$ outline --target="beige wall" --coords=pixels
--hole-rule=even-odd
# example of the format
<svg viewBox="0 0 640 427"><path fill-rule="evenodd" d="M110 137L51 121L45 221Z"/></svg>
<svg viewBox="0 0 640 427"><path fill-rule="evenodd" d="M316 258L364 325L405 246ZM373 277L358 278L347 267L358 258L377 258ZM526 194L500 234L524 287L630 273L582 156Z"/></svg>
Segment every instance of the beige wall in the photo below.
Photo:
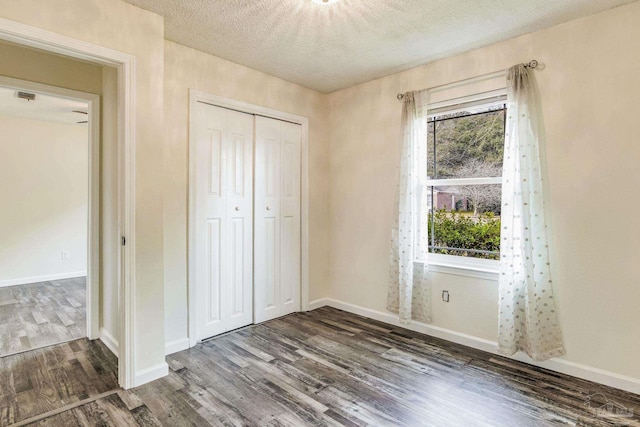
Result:
<svg viewBox="0 0 640 427"><path fill-rule="evenodd" d="M165 46L165 127L164 151L165 165L162 185L164 189L165 253L165 279L166 341L170 343L187 337L187 213L188 191L188 105L190 88L213 94L307 117L309 122L310 237L310 287L311 299L322 297L327 277L327 206L328 191L327 182L328 152L325 138L326 128L326 111L323 95L315 91L174 43L166 41Z"/></svg>
<svg viewBox="0 0 640 427"><path fill-rule="evenodd" d="M87 126L26 119L0 115L0 183L0 237L0 284L30 283L49 280L53 277L75 277L85 275L87 267L88 168L88 137ZM62 250L68 252L69 259L61 259Z"/></svg>
<svg viewBox="0 0 640 427"><path fill-rule="evenodd" d="M0 41L0 75L70 89L97 94L101 94L101 66L99 66L84 62L9 43Z"/></svg>
<svg viewBox="0 0 640 427"><path fill-rule="evenodd" d="M344 90L329 95L330 187L330 297L380 311L385 308L392 209L399 157L400 105L394 95L404 91L432 87L496 71L535 58L546 66L535 73L540 88L547 135L546 155L556 274L555 284L567 350L566 360L640 379L638 325L640 321L640 270L636 267L640 254L640 228L637 218L640 202L635 195L640 187L637 106L640 95L640 2L446 59ZM497 328L497 283L446 274L434 274L433 305L433 325L495 341ZM444 288L451 292L451 303L441 303L440 292ZM602 194L620 203L603 203Z"/></svg>
<svg viewBox="0 0 640 427"><path fill-rule="evenodd" d="M0 17L16 21L130 54L136 57L136 117L135 121L136 137L136 237L135 269L136 279L135 310L135 342L137 350L134 369L138 372L164 363L164 337L163 328L157 326L163 324L163 240L161 172L162 167L163 111L163 65L164 31L162 17L116 0L22 0L0 0Z"/></svg>

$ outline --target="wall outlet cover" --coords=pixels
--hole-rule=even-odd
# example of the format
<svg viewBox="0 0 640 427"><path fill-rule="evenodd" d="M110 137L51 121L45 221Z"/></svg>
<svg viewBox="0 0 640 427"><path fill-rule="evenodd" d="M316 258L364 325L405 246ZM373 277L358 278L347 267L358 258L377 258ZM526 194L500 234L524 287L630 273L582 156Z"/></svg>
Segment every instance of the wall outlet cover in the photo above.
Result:
<svg viewBox="0 0 640 427"><path fill-rule="evenodd" d="M442 293L442 301L447 302L449 302L449 292L447 290L443 290Z"/></svg>

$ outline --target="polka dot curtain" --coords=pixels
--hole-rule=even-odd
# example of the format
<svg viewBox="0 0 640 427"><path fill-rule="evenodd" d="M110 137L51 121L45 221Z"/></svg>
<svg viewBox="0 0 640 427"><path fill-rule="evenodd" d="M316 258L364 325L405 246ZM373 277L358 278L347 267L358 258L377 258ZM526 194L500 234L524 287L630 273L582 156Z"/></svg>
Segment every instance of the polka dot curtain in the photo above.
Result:
<svg viewBox="0 0 640 427"><path fill-rule="evenodd" d="M540 361L565 354L555 302L550 269L549 244L545 214L539 146L542 133L539 127L541 123L538 117L539 107L532 72L521 64L510 68L507 79L507 100L508 104L506 128L502 186L501 235L501 254L499 280L499 313L498 350L505 355L512 355L518 351L523 351L535 360Z"/></svg>
<svg viewBox="0 0 640 427"><path fill-rule="evenodd" d="M392 232L390 262L390 273L387 304L387 310L398 314L401 323L410 323L411 319L430 324L431 294L427 276L428 268L427 260L428 246L426 168L427 160L426 137L426 91L405 93L403 97L402 120L403 137L400 166L399 184L396 194L394 217Z"/></svg>

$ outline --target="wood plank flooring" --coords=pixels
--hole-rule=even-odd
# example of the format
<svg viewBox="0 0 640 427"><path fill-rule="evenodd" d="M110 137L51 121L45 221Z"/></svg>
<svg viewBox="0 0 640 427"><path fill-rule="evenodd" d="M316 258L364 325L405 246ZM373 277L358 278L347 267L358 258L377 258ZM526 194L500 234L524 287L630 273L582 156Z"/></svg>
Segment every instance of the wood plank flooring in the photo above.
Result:
<svg viewBox="0 0 640 427"><path fill-rule="evenodd" d="M99 341L91 341L84 338L78 340L0 358L0 426L7 426L66 406L105 392L119 389L117 381L117 358Z"/></svg>
<svg viewBox="0 0 640 427"><path fill-rule="evenodd" d="M541 369L329 308L322 308L311 312L295 314L228 334L168 357L170 376L129 391L123 391L39 421L37 425L226 426L500 426L640 426L640 396Z"/></svg>
<svg viewBox="0 0 640 427"><path fill-rule="evenodd" d="M86 337L86 277L20 285L0 288L0 357L75 339Z"/></svg>

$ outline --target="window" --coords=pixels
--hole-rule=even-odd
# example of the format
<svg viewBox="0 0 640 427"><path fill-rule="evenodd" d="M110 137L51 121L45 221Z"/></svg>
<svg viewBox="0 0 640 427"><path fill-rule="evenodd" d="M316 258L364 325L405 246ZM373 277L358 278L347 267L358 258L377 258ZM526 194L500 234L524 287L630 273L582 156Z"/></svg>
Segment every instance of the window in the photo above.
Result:
<svg viewBox="0 0 640 427"><path fill-rule="evenodd" d="M453 101L444 106L430 106L427 130L427 171L429 246L430 260L442 260L444 255L449 260L482 262L481 260L498 260L500 243L501 178L504 146L506 110L505 96L494 93L492 97L459 103Z"/></svg>

